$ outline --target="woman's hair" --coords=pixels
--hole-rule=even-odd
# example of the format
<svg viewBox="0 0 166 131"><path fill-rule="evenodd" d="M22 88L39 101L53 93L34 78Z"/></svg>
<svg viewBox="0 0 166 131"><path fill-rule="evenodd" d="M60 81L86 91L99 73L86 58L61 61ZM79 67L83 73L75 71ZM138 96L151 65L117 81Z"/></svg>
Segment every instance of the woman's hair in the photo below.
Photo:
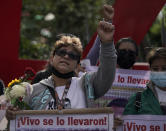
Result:
<svg viewBox="0 0 166 131"><path fill-rule="evenodd" d="M55 51L61 48L62 47L72 46L76 52L78 56L79 55L81 57L83 50L83 48L81 42L79 38L71 34L62 34L58 35L59 39L55 42L54 47L54 49L52 53L53 53L53 57L55 55Z"/></svg>
<svg viewBox="0 0 166 131"><path fill-rule="evenodd" d="M164 47L157 47L159 48L154 48L150 50L146 58L151 68L151 66L152 62L157 59L160 59L161 58L166 60L166 48Z"/></svg>
<svg viewBox="0 0 166 131"><path fill-rule="evenodd" d="M122 44L120 43L128 42L132 43L134 45L136 52L136 56L138 56L138 47L135 41L129 37L125 38L122 38L117 42L115 46L116 50L118 50L120 45Z"/></svg>

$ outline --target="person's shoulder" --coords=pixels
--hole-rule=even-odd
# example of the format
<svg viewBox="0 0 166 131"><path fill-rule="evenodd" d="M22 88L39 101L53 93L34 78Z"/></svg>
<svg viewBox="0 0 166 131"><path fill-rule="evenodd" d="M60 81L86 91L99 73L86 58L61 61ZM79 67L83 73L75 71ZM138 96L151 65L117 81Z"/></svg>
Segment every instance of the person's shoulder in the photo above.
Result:
<svg viewBox="0 0 166 131"><path fill-rule="evenodd" d="M132 115L136 114L135 105L136 97L137 93L134 94L129 98L128 103L127 103L123 112L123 115Z"/></svg>
<svg viewBox="0 0 166 131"><path fill-rule="evenodd" d="M36 83L32 85L33 89L32 96L35 96L40 94L46 90L47 86L46 86L40 82L39 82L37 83Z"/></svg>
<svg viewBox="0 0 166 131"><path fill-rule="evenodd" d="M42 84L39 82L38 83L32 84L33 88L37 87Z"/></svg>
<svg viewBox="0 0 166 131"><path fill-rule="evenodd" d="M46 73L46 71L48 70L44 69L39 71L35 74L37 75L40 75Z"/></svg>
<svg viewBox="0 0 166 131"><path fill-rule="evenodd" d="M129 103L134 103L136 99L137 93L138 92L135 93L129 97L128 102Z"/></svg>
<svg viewBox="0 0 166 131"><path fill-rule="evenodd" d="M50 86L48 87L53 87L54 85L53 86L52 76L48 76L50 77L44 79L37 83L33 84L34 87L39 87L37 86L45 87Z"/></svg>

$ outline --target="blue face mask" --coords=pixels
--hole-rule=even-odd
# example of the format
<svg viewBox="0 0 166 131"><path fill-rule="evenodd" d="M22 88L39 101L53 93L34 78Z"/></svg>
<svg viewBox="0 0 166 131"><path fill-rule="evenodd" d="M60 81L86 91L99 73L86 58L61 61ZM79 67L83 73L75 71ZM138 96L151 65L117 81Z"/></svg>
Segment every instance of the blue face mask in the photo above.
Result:
<svg viewBox="0 0 166 131"><path fill-rule="evenodd" d="M166 89L166 72L151 72L150 75L150 80L157 86L161 87L165 87Z"/></svg>

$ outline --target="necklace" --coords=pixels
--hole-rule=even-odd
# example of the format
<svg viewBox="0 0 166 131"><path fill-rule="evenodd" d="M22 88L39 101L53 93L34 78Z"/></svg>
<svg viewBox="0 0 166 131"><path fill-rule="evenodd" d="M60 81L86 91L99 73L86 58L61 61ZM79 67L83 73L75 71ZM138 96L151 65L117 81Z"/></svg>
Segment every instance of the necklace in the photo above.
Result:
<svg viewBox="0 0 166 131"><path fill-rule="evenodd" d="M61 99L60 99L56 90L55 91L56 84L54 80L55 79L52 79L54 84L54 88L55 98L54 100L56 100L56 106L57 104L56 108L59 110L64 109L65 100L67 96L68 91L70 87L71 81L71 80L70 78L65 86L65 88Z"/></svg>

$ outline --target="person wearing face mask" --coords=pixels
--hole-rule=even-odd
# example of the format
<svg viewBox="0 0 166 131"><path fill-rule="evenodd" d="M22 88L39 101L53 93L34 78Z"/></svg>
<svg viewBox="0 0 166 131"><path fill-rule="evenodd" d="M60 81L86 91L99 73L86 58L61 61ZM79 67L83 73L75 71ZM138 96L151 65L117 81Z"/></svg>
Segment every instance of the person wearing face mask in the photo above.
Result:
<svg viewBox="0 0 166 131"><path fill-rule="evenodd" d="M125 38L121 38L116 44L115 47L117 51L117 68L126 69L132 69L133 66L137 59L138 55L138 47L135 41L133 40L129 37ZM100 40L98 36L97 37L93 46L87 55L86 59L89 59L91 63L91 65L95 66L96 64L97 66L98 61L100 45Z"/></svg>
<svg viewBox="0 0 166 131"><path fill-rule="evenodd" d="M155 48L150 51L147 56L147 58L150 68L151 72L150 73L150 81L147 85L147 89L142 92L134 94L129 100L128 104L127 104L123 113L123 115L131 115L140 114L159 115L166 115L166 48L164 47L160 47L162 48ZM139 102L139 107L138 105Z"/></svg>
<svg viewBox="0 0 166 131"><path fill-rule="evenodd" d="M116 43L117 57L117 67L123 69L132 69L133 66L136 61L138 54L138 49L137 45L135 41L128 37L129 38L122 38Z"/></svg>

